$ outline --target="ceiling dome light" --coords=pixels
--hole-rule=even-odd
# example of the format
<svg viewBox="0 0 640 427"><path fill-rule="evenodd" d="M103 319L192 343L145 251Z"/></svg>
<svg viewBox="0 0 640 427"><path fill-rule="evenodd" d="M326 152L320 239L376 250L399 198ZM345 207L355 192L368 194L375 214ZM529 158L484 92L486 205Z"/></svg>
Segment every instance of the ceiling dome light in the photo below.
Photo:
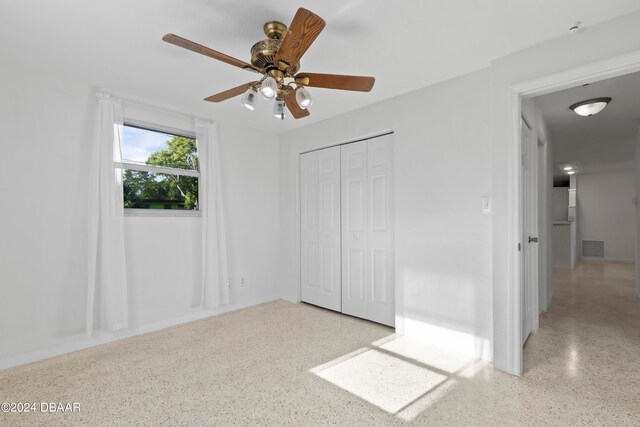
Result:
<svg viewBox="0 0 640 427"><path fill-rule="evenodd" d="M296 89L296 100L298 104L302 109L306 109L308 107L312 104L312 99L309 93L304 87L301 86Z"/></svg>
<svg viewBox="0 0 640 427"><path fill-rule="evenodd" d="M568 175L572 175L575 174L575 171L568 171L567 173Z"/></svg>
<svg viewBox="0 0 640 427"><path fill-rule="evenodd" d="M273 77L268 76L262 83L260 91L264 98L268 100L272 99L276 96L278 87L277 83Z"/></svg>
<svg viewBox="0 0 640 427"><path fill-rule="evenodd" d="M286 110L285 106L284 101L280 100L276 100L274 104L273 113L275 117L280 119L283 120L286 116Z"/></svg>
<svg viewBox="0 0 640 427"><path fill-rule="evenodd" d="M257 91L253 88L249 88L243 95L241 99L241 105L248 109L252 111L255 109L255 106L257 98Z"/></svg>
<svg viewBox="0 0 640 427"><path fill-rule="evenodd" d="M566 171L569 171L573 169L572 166L566 166L562 168Z"/></svg>
<svg viewBox="0 0 640 427"><path fill-rule="evenodd" d="M583 116L592 116L602 111L613 98L607 97L602 97L579 102L570 106L570 109L574 111L577 114Z"/></svg>

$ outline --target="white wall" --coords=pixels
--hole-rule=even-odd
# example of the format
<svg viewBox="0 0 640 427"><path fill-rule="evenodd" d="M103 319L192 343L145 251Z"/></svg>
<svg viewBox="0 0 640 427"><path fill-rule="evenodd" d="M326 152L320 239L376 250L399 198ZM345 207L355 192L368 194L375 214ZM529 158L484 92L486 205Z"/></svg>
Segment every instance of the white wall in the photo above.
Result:
<svg viewBox="0 0 640 427"><path fill-rule="evenodd" d="M96 343L85 338L87 221L89 154L95 98L89 82L70 81L51 73L43 74L3 64L3 77L0 81L0 124L3 154L0 158L0 293L0 367L22 362L53 354L60 349L72 349ZM275 298L277 294L277 242L279 238L279 138L275 136L223 123L219 126L228 233L231 282L230 306L240 306ZM200 294L200 219L181 217L126 217L125 223L130 305L130 333L207 314L192 308ZM162 124L174 120L152 108L144 114L143 121ZM138 117L140 112L125 105L125 115ZM240 286L240 278L245 278L246 286Z"/></svg>
<svg viewBox="0 0 640 427"><path fill-rule="evenodd" d="M229 124L221 123L219 130L226 207L227 241L229 256L229 269L232 285L230 292L230 303L266 298L272 298L278 294L278 263L280 259L278 252L280 233L279 225L280 215L280 146L278 137ZM244 287L239 283L243 277L245 282Z"/></svg>
<svg viewBox="0 0 640 427"><path fill-rule="evenodd" d="M2 154L0 161L0 288L0 358L40 348L56 346L64 337L82 332L84 326L86 290L87 207L89 142L93 112L91 89L87 86L45 76L33 76L23 70L13 70L4 63L0 83L0 121Z"/></svg>
<svg viewBox="0 0 640 427"><path fill-rule="evenodd" d="M636 222L633 201L635 194L635 172L633 168L628 167L623 169L613 168L607 171L581 174L578 178L579 186L577 193L577 211L578 231L581 240L603 240L605 244L605 259L620 261L635 261L635 250ZM577 252L581 251L581 242Z"/></svg>
<svg viewBox="0 0 640 427"><path fill-rule="evenodd" d="M485 107L489 91L489 71L484 70L379 103L357 111L285 134L282 139L282 230L281 293L290 299L297 300L299 281L297 206L299 153L311 149L347 141L388 130L394 130L395 183L396 327L399 333L417 337L486 358L491 359L492 325L491 280L491 216L481 214L481 197L490 196L491 157L489 131L489 113Z"/></svg>
<svg viewBox="0 0 640 427"><path fill-rule="evenodd" d="M563 221L568 221L569 192L569 187L554 187L552 195L553 201L552 200L553 210L553 216L552 218L554 222Z"/></svg>
<svg viewBox="0 0 640 427"><path fill-rule="evenodd" d="M552 241L554 257L551 267L572 268L576 264L573 262L572 239L574 236L575 223L563 222L565 223L555 223L553 226L553 232Z"/></svg>
<svg viewBox="0 0 640 427"><path fill-rule="evenodd" d="M517 250L516 237L509 234L510 214L509 209L510 197L514 194L510 174L515 166L512 154L517 148L513 137L517 131L512 109L513 85L544 78L551 75L622 55L640 51L640 13L635 13L597 26L587 27L583 31L541 44L493 62L491 68L491 90L492 130L491 137L492 159L492 191L494 207L492 234L492 253L494 350L494 367L517 375L522 372L521 352L517 352L513 326L514 291L513 274L509 260Z"/></svg>

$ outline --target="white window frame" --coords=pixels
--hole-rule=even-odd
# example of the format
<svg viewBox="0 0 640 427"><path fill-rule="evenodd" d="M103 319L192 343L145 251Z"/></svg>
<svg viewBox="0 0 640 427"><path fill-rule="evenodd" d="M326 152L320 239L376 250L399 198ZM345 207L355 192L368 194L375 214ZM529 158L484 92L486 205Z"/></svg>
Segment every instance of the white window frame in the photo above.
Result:
<svg viewBox="0 0 640 427"><path fill-rule="evenodd" d="M114 162L115 167L120 168L124 171L127 169L146 172L159 173L181 176L189 176L198 178L198 184L200 184L200 171L160 166L158 166L122 161L124 162ZM192 210L166 209L154 209L124 208L124 215L135 217L202 217L200 207L198 209ZM195 133L178 129L174 129L164 126L125 119L123 126L135 127L145 130L165 133L170 135L179 136L196 139ZM202 194L200 190L200 185L198 185L198 206L201 206Z"/></svg>

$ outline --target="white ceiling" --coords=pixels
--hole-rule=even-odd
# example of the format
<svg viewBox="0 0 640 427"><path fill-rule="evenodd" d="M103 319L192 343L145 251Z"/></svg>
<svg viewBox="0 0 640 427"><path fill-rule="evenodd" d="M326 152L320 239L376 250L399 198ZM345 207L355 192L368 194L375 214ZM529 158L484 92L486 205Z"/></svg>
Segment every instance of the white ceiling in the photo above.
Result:
<svg viewBox="0 0 640 427"><path fill-rule="evenodd" d="M61 73L122 95L193 114L211 117L277 133L303 126L487 66L492 60L567 33L570 26L580 20L584 28L640 9L639 0L484 0L412 0L400 1L366 0L283 1L195 0L17 0L0 2L0 38L0 57L14 64ZM252 80L253 74L162 42L162 34L172 32L248 62L250 46L264 37L262 26L268 20L279 20L288 24L301 5L326 19L327 26L302 60L302 71L376 76L376 84L371 94L313 89L314 104L310 109L312 115L306 119L278 121L270 113L271 107L264 101L253 113L241 108L237 99L218 104L206 103L202 98Z"/></svg>
<svg viewBox="0 0 640 427"><path fill-rule="evenodd" d="M579 161L586 173L633 161L635 157L635 139L640 123L640 72L591 83L587 86L580 86L541 96L536 98L553 142L555 168L553 173L557 176L562 174L558 165L573 161ZM568 108L574 103L598 97L611 97L612 100L604 110L595 116L581 117Z"/></svg>

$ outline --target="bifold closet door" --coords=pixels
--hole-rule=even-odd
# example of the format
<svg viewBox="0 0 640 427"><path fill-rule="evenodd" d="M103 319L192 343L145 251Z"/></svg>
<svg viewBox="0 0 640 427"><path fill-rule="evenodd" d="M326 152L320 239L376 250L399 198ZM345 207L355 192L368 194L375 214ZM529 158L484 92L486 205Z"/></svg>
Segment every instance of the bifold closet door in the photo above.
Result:
<svg viewBox="0 0 640 427"><path fill-rule="evenodd" d="M393 238L393 173L392 134L368 140L341 146L342 274L342 309L344 313L392 326L395 320L394 269Z"/></svg>
<svg viewBox="0 0 640 427"><path fill-rule="evenodd" d="M316 305L341 312L341 261L340 252L341 248L340 229L340 147L329 148L301 155L301 300Z"/></svg>

